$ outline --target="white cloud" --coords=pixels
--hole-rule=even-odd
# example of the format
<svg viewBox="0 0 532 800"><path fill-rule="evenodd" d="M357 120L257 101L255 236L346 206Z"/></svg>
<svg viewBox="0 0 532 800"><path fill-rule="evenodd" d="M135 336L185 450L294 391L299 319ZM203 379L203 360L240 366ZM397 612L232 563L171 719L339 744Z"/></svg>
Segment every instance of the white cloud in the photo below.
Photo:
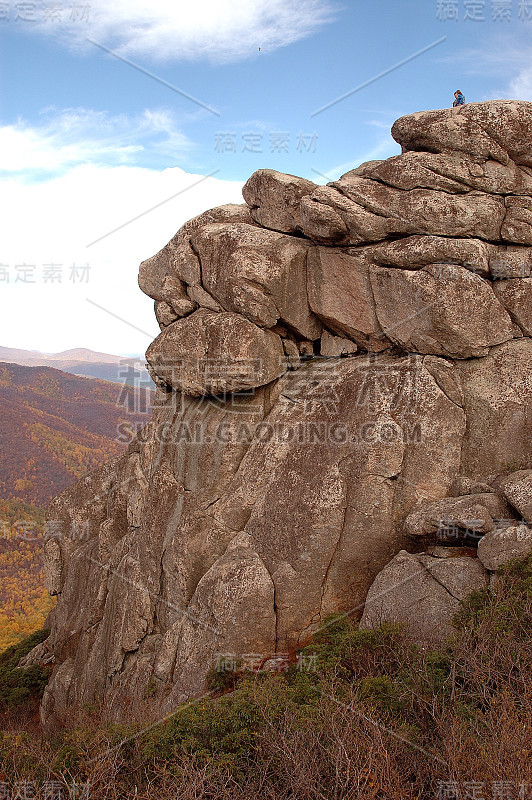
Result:
<svg viewBox="0 0 532 800"><path fill-rule="evenodd" d="M532 101L532 67L526 66L510 81L509 88L509 95L512 99Z"/></svg>
<svg viewBox="0 0 532 800"><path fill-rule="evenodd" d="M88 152L95 152L108 158L110 151L95 139L90 143L79 140L74 151L60 150L54 161L53 144L34 129L18 126L24 132L13 158L29 155L37 165L42 158L54 167L62 166L61 175L28 183L21 174L13 173L4 179L0 202L2 237L0 244L0 265L11 281L0 283L0 343L7 346L53 352L79 346L112 353L143 352L159 330L153 314L153 302L142 294L137 285L138 266L141 261L157 252L175 233L185 221L209 208L229 202L242 203L241 183L208 178L175 167L159 171L131 165L69 164ZM72 264L90 267L88 283L73 283L69 278ZM44 264L59 264L63 283L44 283ZM16 282L17 265L29 265L35 283ZM0 153L11 135L16 140L12 130L0 129ZM121 321L90 304L88 299L127 321ZM106 237L90 247L86 246L100 237Z"/></svg>
<svg viewBox="0 0 532 800"><path fill-rule="evenodd" d="M24 171L28 177L38 177L38 173L56 172L80 164L134 164L137 156L144 151L142 141L147 141L161 153L172 153L174 157L181 156L193 146L179 129L170 112L163 110L145 110L142 114L132 117L78 108L54 113L47 112L40 126L30 126L22 121L0 128L0 174Z"/></svg>
<svg viewBox="0 0 532 800"><path fill-rule="evenodd" d="M482 43L482 47L470 47L440 58L441 62L445 64L452 63L455 69L458 64L463 75L490 80L491 86L485 90L483 94L474 98L477 102L498 99L532 100L532 69L530 65L532 53L528 34L524 33L525 26L520 25L521 30L501 30L486 37Z"/></svg>
<svg viewBox="0 0 532 800"><path fill-rule="evenodd" d="M85 44L85 37L89 37L125 55L141 55L157 60L207 60L218 63L242 60L258 54L258 48L266 52L292 43L309 35L333 18L333 0L196 0L190 2L180 0L91 0L90 4L78 2L79 8L88 7L87 15L78 12L79 19L43 20L37 28L41 33L55 34L71 47L78 47Z"/></svg>

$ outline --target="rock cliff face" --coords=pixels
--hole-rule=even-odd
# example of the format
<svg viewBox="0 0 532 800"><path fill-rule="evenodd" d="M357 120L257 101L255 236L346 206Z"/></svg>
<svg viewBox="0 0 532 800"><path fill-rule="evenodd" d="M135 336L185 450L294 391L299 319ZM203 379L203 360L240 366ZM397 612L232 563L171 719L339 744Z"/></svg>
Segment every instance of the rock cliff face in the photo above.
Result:
<svg viewBox="0 0 532 800"><path fill-rule="evenodd" d="M447 617L467 590L488 584L488 573L470 548L435 564L444 546L491 537L484 548L495 564L500 521L529 530L532 500L532 103L497 101L405 116L391 130L404 152L391 159L364 164L326 187L265 169L253 174L243 189L245 205L220 207L189 221L157 255L140 265L139 287L153 298L161 332L146 353L159 395L152 420L128 450L53 500L47 558L49 589L60 596L44 649L56 664L42 707L47 720L71 706L102 701L116 718L127 716L132 698L141 698L156 715L168 712L184 699L204 692L206 672L223 656L267 658L304 644L331 611L345 611L360 619L370 585L380 572L372 597L403 585L399 602L409 606L408 582L423 573L415 594L418 610L436 585ZM364 625L390 615L382 602L375 613L366 605ZM440 618L432 602L425 627L429 634ZM437 551L420 554L432 542Z"/></svg>

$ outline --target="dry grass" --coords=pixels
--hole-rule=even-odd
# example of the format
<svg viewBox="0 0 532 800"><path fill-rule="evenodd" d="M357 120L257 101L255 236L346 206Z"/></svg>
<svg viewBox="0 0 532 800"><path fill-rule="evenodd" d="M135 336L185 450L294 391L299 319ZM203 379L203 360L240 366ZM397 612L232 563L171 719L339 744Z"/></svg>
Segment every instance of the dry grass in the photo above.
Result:
<svg viewBox="0 0 532 800"><path fill-rule="evenodd" d="M30 713L25 721L6 718L0 745L0 781L34 781L37 788L47 781L90 784L90 800L164 800L168 798L224 800L388 800L432 800L447 796L441 786L457 786L459 800L469 796L510 800L532 797L532 557L507 569L495 591L472 596L460 614L453 642L438 652L420 653L400 629L384 628L376 632L361 632L344 620L333 622L307 649L317 655L317 672L300 672L293 666L285 675L244 675L233 692L180 710L174 717L144 733L138 726L103 726L95 713L84 712L64 730L46 738L39 732Z"/></svg>

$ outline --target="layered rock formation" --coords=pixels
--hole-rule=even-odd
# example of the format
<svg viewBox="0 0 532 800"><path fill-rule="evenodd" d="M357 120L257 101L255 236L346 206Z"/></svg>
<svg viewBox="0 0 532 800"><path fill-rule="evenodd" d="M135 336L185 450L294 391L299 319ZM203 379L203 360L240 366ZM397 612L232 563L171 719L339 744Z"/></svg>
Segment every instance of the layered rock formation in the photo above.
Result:
<svg viewBox="0 0 532 800"><path fill-rule="evenodd" d="M122 458L113 460L55 499L50 514L55 532L46 546L49 588L60 597L44 649L56 662L42 708L47 720L76 704L103 702L115 717L127 716L132 698L141 698L155 714L167 713L184 699L205 692L205 675L223 656L267 658L305 643L330 612L345 611L360 619L371 582L397 556L392 585L422 571L425 582L417 596L434 583L445 596L444 615L473 587L487 583L487 573L472 551L451 560L419 552L428 545L476 544L481 536L494 537L501 519L525 526L531 521L532 415L532 103L497 101L411 115L396 122L392 132L404 152L386 161L366 163L325 187L265 169L254 174L242 190L246 205L217 208L189 221L157 255L141 264L139 284L153 298L161 332L146 354L159 390L153 419Z"/></svg>

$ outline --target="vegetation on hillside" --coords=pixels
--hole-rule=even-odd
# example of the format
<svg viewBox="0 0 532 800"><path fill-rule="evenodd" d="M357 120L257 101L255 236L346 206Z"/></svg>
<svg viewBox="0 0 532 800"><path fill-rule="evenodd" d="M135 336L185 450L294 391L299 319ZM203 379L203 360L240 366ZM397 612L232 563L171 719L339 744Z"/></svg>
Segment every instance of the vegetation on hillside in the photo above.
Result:
<svg viewBox="0 0 532 800"><path fill-rule="evenodd" d="M294 665L282 674L245 672L239 675L212 673L212 686L219 695L186 704L164 721L141 726L104 724L103 712L89 707L66 727L45 737L28 724L22 732L19 713L15 724L13 708L4 715L4 731L0 744L0 772L6 781L33 781L36 787L52 780L63 786L86 786L91 800L191 798L270 800L378 800L466 800L528 800L532 792L532 557L503 567L493 588L470 596L456 619L456 632L446 647L427 653L415 647L401 629L387 626L372 632L359 630L344 616L331 617ZM132 697L140 710L145 700ZM223 683L230 691L220 696Z"/></svg>
<svg viewBox="0 0 532 800"><path fill-rule="evenodd" d="M75 482L78 478L104 461L123 452L126 445L123 434L124 426L134 432L147 423L150 418L152 393L146 387L134 388L71 375L49 367L26 367L14 364L0 364L0 497L33 503L38 506L45 505L54 495Z"/></svg>
<svg viewBox="0 0 532 800"><path fill-rule="evenodd" d="M28 503L0 500L0 573L2 577L0 584L0 651L26 637L31 633L42 628L47 615L55 603L44 587L44 577L42 563L42 550L44 538L45 511Z"/></svg>
<svg viewBox="0 0 532 800"><path fill-rule="evenodd" d="M47 637L49 631L43 629L32 634L16 645L12 645L0 654L0 713L5 714L11 710L23 707L27 710L35 708L41 698L50 674L50 668L35 665L25 668L18 667L20 660Z"/></svg>

